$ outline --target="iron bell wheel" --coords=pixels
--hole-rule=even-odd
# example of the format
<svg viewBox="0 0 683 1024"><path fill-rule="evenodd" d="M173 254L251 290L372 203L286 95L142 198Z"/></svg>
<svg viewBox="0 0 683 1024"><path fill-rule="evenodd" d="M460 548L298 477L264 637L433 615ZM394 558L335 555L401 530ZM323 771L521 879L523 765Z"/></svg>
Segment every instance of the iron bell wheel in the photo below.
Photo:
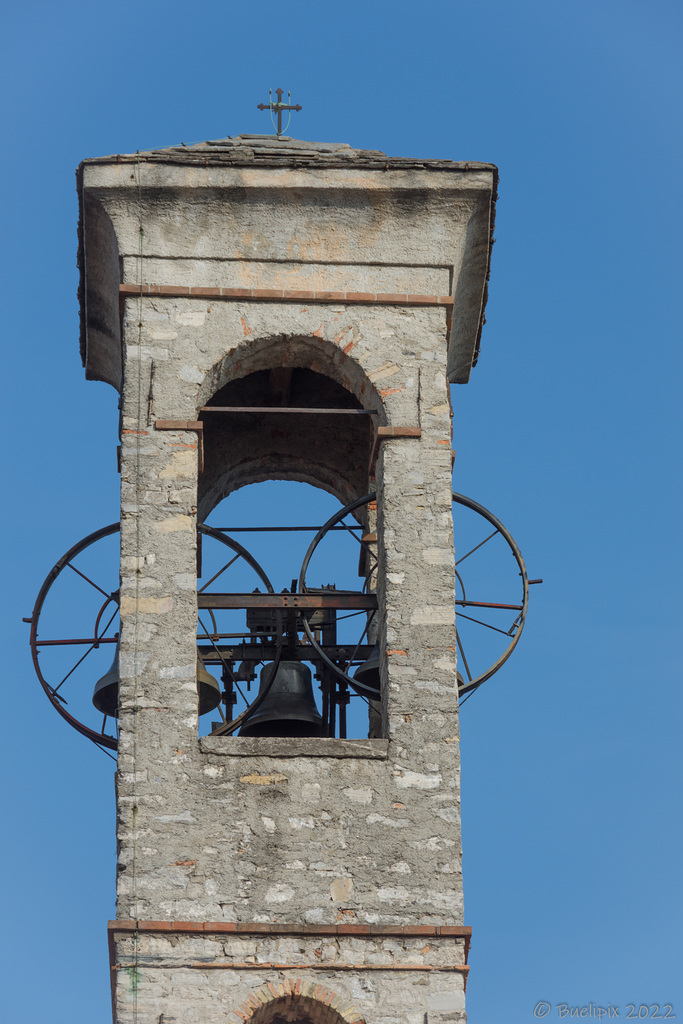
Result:
<svg viewBox="0 0 683 1024"><path fill-rule="evenodd" d="M115 751L118 745L117 726L114 710L118 703L118 676L117 653L108 669L106 655L119 647L118 543L119 523L114 523L88 535L68 550L53 567L41 586L30 618L23 620L30 624L30 646L34 668L44 692L59 715L78 732L102 748ZM273 588L264 570L243 546L213 527L198 524L199 539L219 542L230 550L225 564L202 589L206 589L217 576L223 582L226 571L235 563L246 565L255 574L260 586L270 593ZM202 664L198 669L199 713L203 714L217 707L221 699L219 684ZM81 622L69 626L69 612L76 607L82 611ZM211 631L200 623L197 640L205 642ZM82 597L86 594L93 597L82 610ZM103 716L99 729L94 716L98 713ZM105 566L109 555L109 572ZM92 697L98 698L94 707Z"/></svg>
<svg viewBox="0 0 683 1024"><path fill-rule="evenodd" d="M543 582L538 580L529 581L521 551L510 533L497 517L476 501L456 492L451 492L456 544L460 544L464 534L471 533L472 540L465 542L463 553L456 549L455 564L456 590L456 639L459 669L456 677L461 698L473 692L505 664L520 641L527 615L530 583ZM305 593L317 549L333 529L345 525L361 546L366 568L363 590L368 592L377 566L377 555L372 542L351 529L365 518L364 508L376 501L376 494L370 493L341 509L322 526L313 539L303 561L299 576L298 591ZM328 658L305 617L302 622L307 638L325 664L354 690L367 698L378 699L376 676L363 673L362 668L351 675L350 670L356 653L366 636L375 636L374 611L366 616L355 651L342 666ZM466 514L471 519L471 528L464 530L461 521ZM500 589L498 593L489 593L495 587ZM484 563L486 574L479 572ZM477 580L478 571L484 583ZM368 677L374 685L368 686Z"/></svg>

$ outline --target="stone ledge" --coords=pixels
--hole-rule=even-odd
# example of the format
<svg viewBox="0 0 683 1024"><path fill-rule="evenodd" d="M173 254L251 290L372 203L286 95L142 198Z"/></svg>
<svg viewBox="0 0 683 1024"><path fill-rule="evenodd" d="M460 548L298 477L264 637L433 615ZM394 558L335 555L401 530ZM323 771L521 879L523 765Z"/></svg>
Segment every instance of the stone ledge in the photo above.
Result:
<svg viewBox="0 0 683 1024"><path fill-rule="evenodd" d="M323 937L327 936L421 938L464 938L468 947L473 928L462 925L439 925L347 924L302 924L282 922L227 922L115 920L108 922L108 932L113 933L212 934L218 934Z"/></svg>
<svg viewBox="0 0 683 1024"><path fill-rule="evenodd" d="M292 758L297 757L320 758L387 759L389 742L387 739L343 739L328 737L310 737L302 738L280 737L236 737L228 736L214 737L208 736L200 739L200 750L204 753L223 756L242 757Z"/></svg>

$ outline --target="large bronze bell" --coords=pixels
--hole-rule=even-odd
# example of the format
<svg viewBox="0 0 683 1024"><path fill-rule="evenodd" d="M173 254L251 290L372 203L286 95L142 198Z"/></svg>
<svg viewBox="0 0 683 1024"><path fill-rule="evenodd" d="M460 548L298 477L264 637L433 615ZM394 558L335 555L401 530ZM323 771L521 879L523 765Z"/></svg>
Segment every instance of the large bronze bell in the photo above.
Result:
<svg viewBox="0 0 683 1024"><path fill-rule="evenodd" d="M119 661L119 645L117 644L116 651L112 664L109 669L98 681L95 685L92 702L96 709L107 716L114 718L118 717L119 685L120 680ZM197 659L196 680L199 702L199 716L215 709L221 702L221 691L217 680L207 671L198 654Z"/></svg>
<svg viewBox="0 0 683 1024"><path fill-rule="evenodd" d="M380 686L380 674L379 670L380 662L380 654L379 643L376 643L370 653L368 659L355 671L353 679L376 692L376 699L379 699L381 691ZM365 691L361 691L365 697L366 695Z"/></svg>
<svg viewBox="0 0 683 1024"><path fill-rule="evenodd" d="M263 702L240 730L240 736L273 736L302 737L322 735L322 719L314 700L311 672L307 666L297 661L281 661L278 667L277 674ZM271 663L263 668L260 675L259 694L263 692L272 678L275 665Z"/></svg>

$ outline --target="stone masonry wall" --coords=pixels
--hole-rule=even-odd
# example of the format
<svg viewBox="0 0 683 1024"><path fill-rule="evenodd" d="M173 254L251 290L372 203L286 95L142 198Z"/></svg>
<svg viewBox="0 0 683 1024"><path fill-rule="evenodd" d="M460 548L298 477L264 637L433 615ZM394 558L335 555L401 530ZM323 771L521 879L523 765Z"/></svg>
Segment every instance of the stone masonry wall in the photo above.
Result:
<svg viewBox="0 0 683 1024"><path fill-rule="evenodd" d="M316 1024L462 1024L467 970L461 871L454 570L451 506L451 418L447 380L466 381L476 355L485 299L496 174L493 166L395 160L341 146L339 161L321 144L245 139L156 153L89 160L80 168L83 356L87 375L122 387L121 602L117 920L110 932L117 1021L124 1024L269 1024L300 1019ZM377 489L377 635L381 652L382 699L373 710L372 740L198 737L196 673L196 524L233 488L277 475L319 485L346 502ZM302 452L292 435L258 456L270 430L231 432L227 419L212 436L211 413L200 430L188 428L223 387L257 372L286 367L310 369L354 396L350 404L380 411L336 435L330 422ZM409 431L384 437L366 474L363 431L365 424ZM156 421L178 421L179 429L157 429Z"/></svg>
<svg viewBox="0 0 683 1024"><path fill-rule="evenodd" d="M466 940L457 937L354 935L269 935L225 933L197 934L130 933L133 922L121 924L114 940L114 980L119 1024L241 1024L272 1020L278 1011L287 1020L309 1019L318 1024L425 1024L460 1024L465 1020ZM284 1016L288 1006L292 1016Z"/></svg>
<svg viewBox="0 0 683 1024"><path fill-rule="evenodd" d="M452 535L450 517L450 418L445 371L445 315L441 309L391 309L225 303L160 298L127 301L122 468L122 699L119 783L119 912L123 917L200 920L287 920L334 921L343 913L364 921L462 922ZM377 465L380 519L380 638L386 645L384 721L389 743L387 759L363 756L281 759L263 754L232 758L229 737L210 749L198 742L195 673L195 535L198 456L196 433L157 430L146 420L151 359L155 359L154 416L193 421L199 407L227 380L282 357L311 363L311 349L319 353L314 368L340 380L365 404L381 400L387 425L421 426L422 437L385 440ZM305 343L277 346L274 339L305 339Z"/></svg>

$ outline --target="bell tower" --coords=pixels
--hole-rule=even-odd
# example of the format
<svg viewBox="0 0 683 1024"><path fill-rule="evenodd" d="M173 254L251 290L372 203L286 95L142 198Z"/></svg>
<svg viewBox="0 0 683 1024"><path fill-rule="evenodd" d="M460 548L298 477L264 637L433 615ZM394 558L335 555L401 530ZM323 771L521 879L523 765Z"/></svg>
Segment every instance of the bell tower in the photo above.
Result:
<svg viewBox="0 0 683 1024"><path fill-rule="evenodd" d="M240 136L192 146L86 160L79 169L82 354L88 378L111 383L121 395L120 650L98 700L118 721L117 819L118 823L117 920L109 923L114 1017L120 1024L304 1024L431 1024L464 1020L469 932L463 918L459 804L458 681L451 478L451 412L448 383L467 381L477 355L485 302L497 174L492 164L391 158L377 152L270 136ZM362 586L355 592L313 589L304 568L289 593L196 591L210 510L243 485L271 479L311 482L336 496L358 526ZM243 614L252 633L240 650L228 648L219 628L197 645L197 607ZM354 686L368 701L368 738L346 738L340 725L345 693ZM265 660L257 700L236 724L230 704L233 679L246 678L256 660ZM334 641L334 618L350 608L365 612L367 627L352 654ZM321 712L313 707L303 660L319 666L326 702ZM197 715L215 708L216 723L202 737Z"/></svg>

